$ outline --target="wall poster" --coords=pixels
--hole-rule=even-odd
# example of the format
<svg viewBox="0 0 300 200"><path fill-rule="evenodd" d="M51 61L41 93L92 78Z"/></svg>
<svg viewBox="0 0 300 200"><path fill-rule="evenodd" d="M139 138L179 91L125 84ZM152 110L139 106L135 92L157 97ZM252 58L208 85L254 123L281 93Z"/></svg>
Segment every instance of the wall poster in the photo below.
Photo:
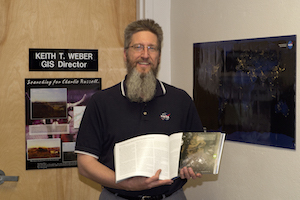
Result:
<svg viewBox="0 0 300 200"><path fill-rule="evenodd" d="M25 79L25 90L26 124L25 130L26 134L26 169L42 169L68 167L77 167L77 158L74 152L76 139L82 116L88 101L95 92L101 89L101 78L64 78L62 79Z"/></svg>
<svg viewBox="0 0 300 200"><path fill-rule="evenodd" d="M208 131L221 131L227 134L226 139L228 140L283 148L295 149L295 113L296 57L296 35L239 40L199 43L194 43L194 100L203 124Z"/></svg>

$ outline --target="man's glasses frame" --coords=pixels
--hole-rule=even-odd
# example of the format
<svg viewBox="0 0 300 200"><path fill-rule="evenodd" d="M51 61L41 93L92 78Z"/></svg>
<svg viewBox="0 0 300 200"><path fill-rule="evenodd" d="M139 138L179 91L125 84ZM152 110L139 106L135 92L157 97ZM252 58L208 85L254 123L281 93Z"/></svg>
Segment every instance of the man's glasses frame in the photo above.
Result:
<svg viewBox="0 0 300 200"><path fill-rule="evenodd" d="M135 52L141 52L145 50L145 47L146 47L148 52L153 53L159 52L158 51L158 47L157 47L153 45L146 46L147 45L139 44L135 44L133 45L128 47L128 48L132 48Z"/></svg>

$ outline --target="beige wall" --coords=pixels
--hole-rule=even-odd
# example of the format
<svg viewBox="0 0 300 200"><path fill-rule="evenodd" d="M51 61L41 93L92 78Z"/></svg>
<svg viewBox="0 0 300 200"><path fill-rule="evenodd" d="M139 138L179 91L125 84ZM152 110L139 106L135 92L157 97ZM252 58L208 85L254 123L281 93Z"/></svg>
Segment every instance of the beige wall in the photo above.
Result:
<svg viewBox="0 0 300 200"><path fill-rule="evenodd" d="M186 90L192 95L193 67L193 43L263 37L300 34L300 2L297 0L254 0L250 1L230 0L226 1L206 0L190 0L186 1L178 0L171 0L171 64L172 68L171 83ZM218 199L223 200L274 200L299 199L300 193L300 171L298 170L300 165L300 154L299 149L295 150L291 150L234 142L226 141L219 176L204 176L201 180L195 181L190 181L186 186L185 192L189 200L214 200ZM296 123L299 124L299 108L297 107ZM299 134L299 127L296 125L297 134ZM300 140L298 136L296 143L299 144ZM299 101L299 96L297 93L297 104ZM300 74L297 70L297 78ZM299 80L296 87L299 88ZM297 56L299 59L299 50Z"/></svg>

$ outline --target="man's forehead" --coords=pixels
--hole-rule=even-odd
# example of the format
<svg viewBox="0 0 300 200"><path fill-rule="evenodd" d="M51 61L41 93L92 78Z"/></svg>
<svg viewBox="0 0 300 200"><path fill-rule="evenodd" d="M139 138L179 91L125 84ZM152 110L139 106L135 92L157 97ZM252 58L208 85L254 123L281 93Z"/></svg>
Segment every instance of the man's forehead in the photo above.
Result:
<svg viewBox="0 0 300 200"><path fill-rule="evenodd" d="M144 44L152 44L156 45L157 44L157 40L158 40L156 35L153 33L149 31L140 31L138 32L137 32L132 35L131 42L133 44L139 43Z"/></svg>

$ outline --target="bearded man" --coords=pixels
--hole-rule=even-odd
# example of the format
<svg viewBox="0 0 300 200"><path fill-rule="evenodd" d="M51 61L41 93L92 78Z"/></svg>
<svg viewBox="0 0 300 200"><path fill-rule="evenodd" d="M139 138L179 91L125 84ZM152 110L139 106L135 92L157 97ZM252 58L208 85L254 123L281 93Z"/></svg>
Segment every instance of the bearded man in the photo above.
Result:
<svg viewBox="0 0 300 200"><path fill-rule="evenodd" d="M185 168L180 169L180 177L173 180L160 180L159 177L161 170L157 168L157 172L151 177L135 177L116 183L115 178L113 150L115 143L126 140L130 138L149 133L153 134L157 133L169 135L173 133L185 131L204 131L194 104L190 96L184 91L162 82L156 78L159 67L161 55L161 46L163 38L163 33L161 27L151 19L145 19L136 21L129 24L124 32L124 59L127 69L127 73L125 80L110 88L97 92L90 100L86 108L80 127L76 143L75 151L78 155L78 169L80 174L102 185L103 189L99 199L111 200L110 199L122 200L127 199L147 199L151 200L163 199L170 200L174 199L179 200L186 198L181 187L191 178L199 178L202 174L195 174L191 168Z"/></svg>

